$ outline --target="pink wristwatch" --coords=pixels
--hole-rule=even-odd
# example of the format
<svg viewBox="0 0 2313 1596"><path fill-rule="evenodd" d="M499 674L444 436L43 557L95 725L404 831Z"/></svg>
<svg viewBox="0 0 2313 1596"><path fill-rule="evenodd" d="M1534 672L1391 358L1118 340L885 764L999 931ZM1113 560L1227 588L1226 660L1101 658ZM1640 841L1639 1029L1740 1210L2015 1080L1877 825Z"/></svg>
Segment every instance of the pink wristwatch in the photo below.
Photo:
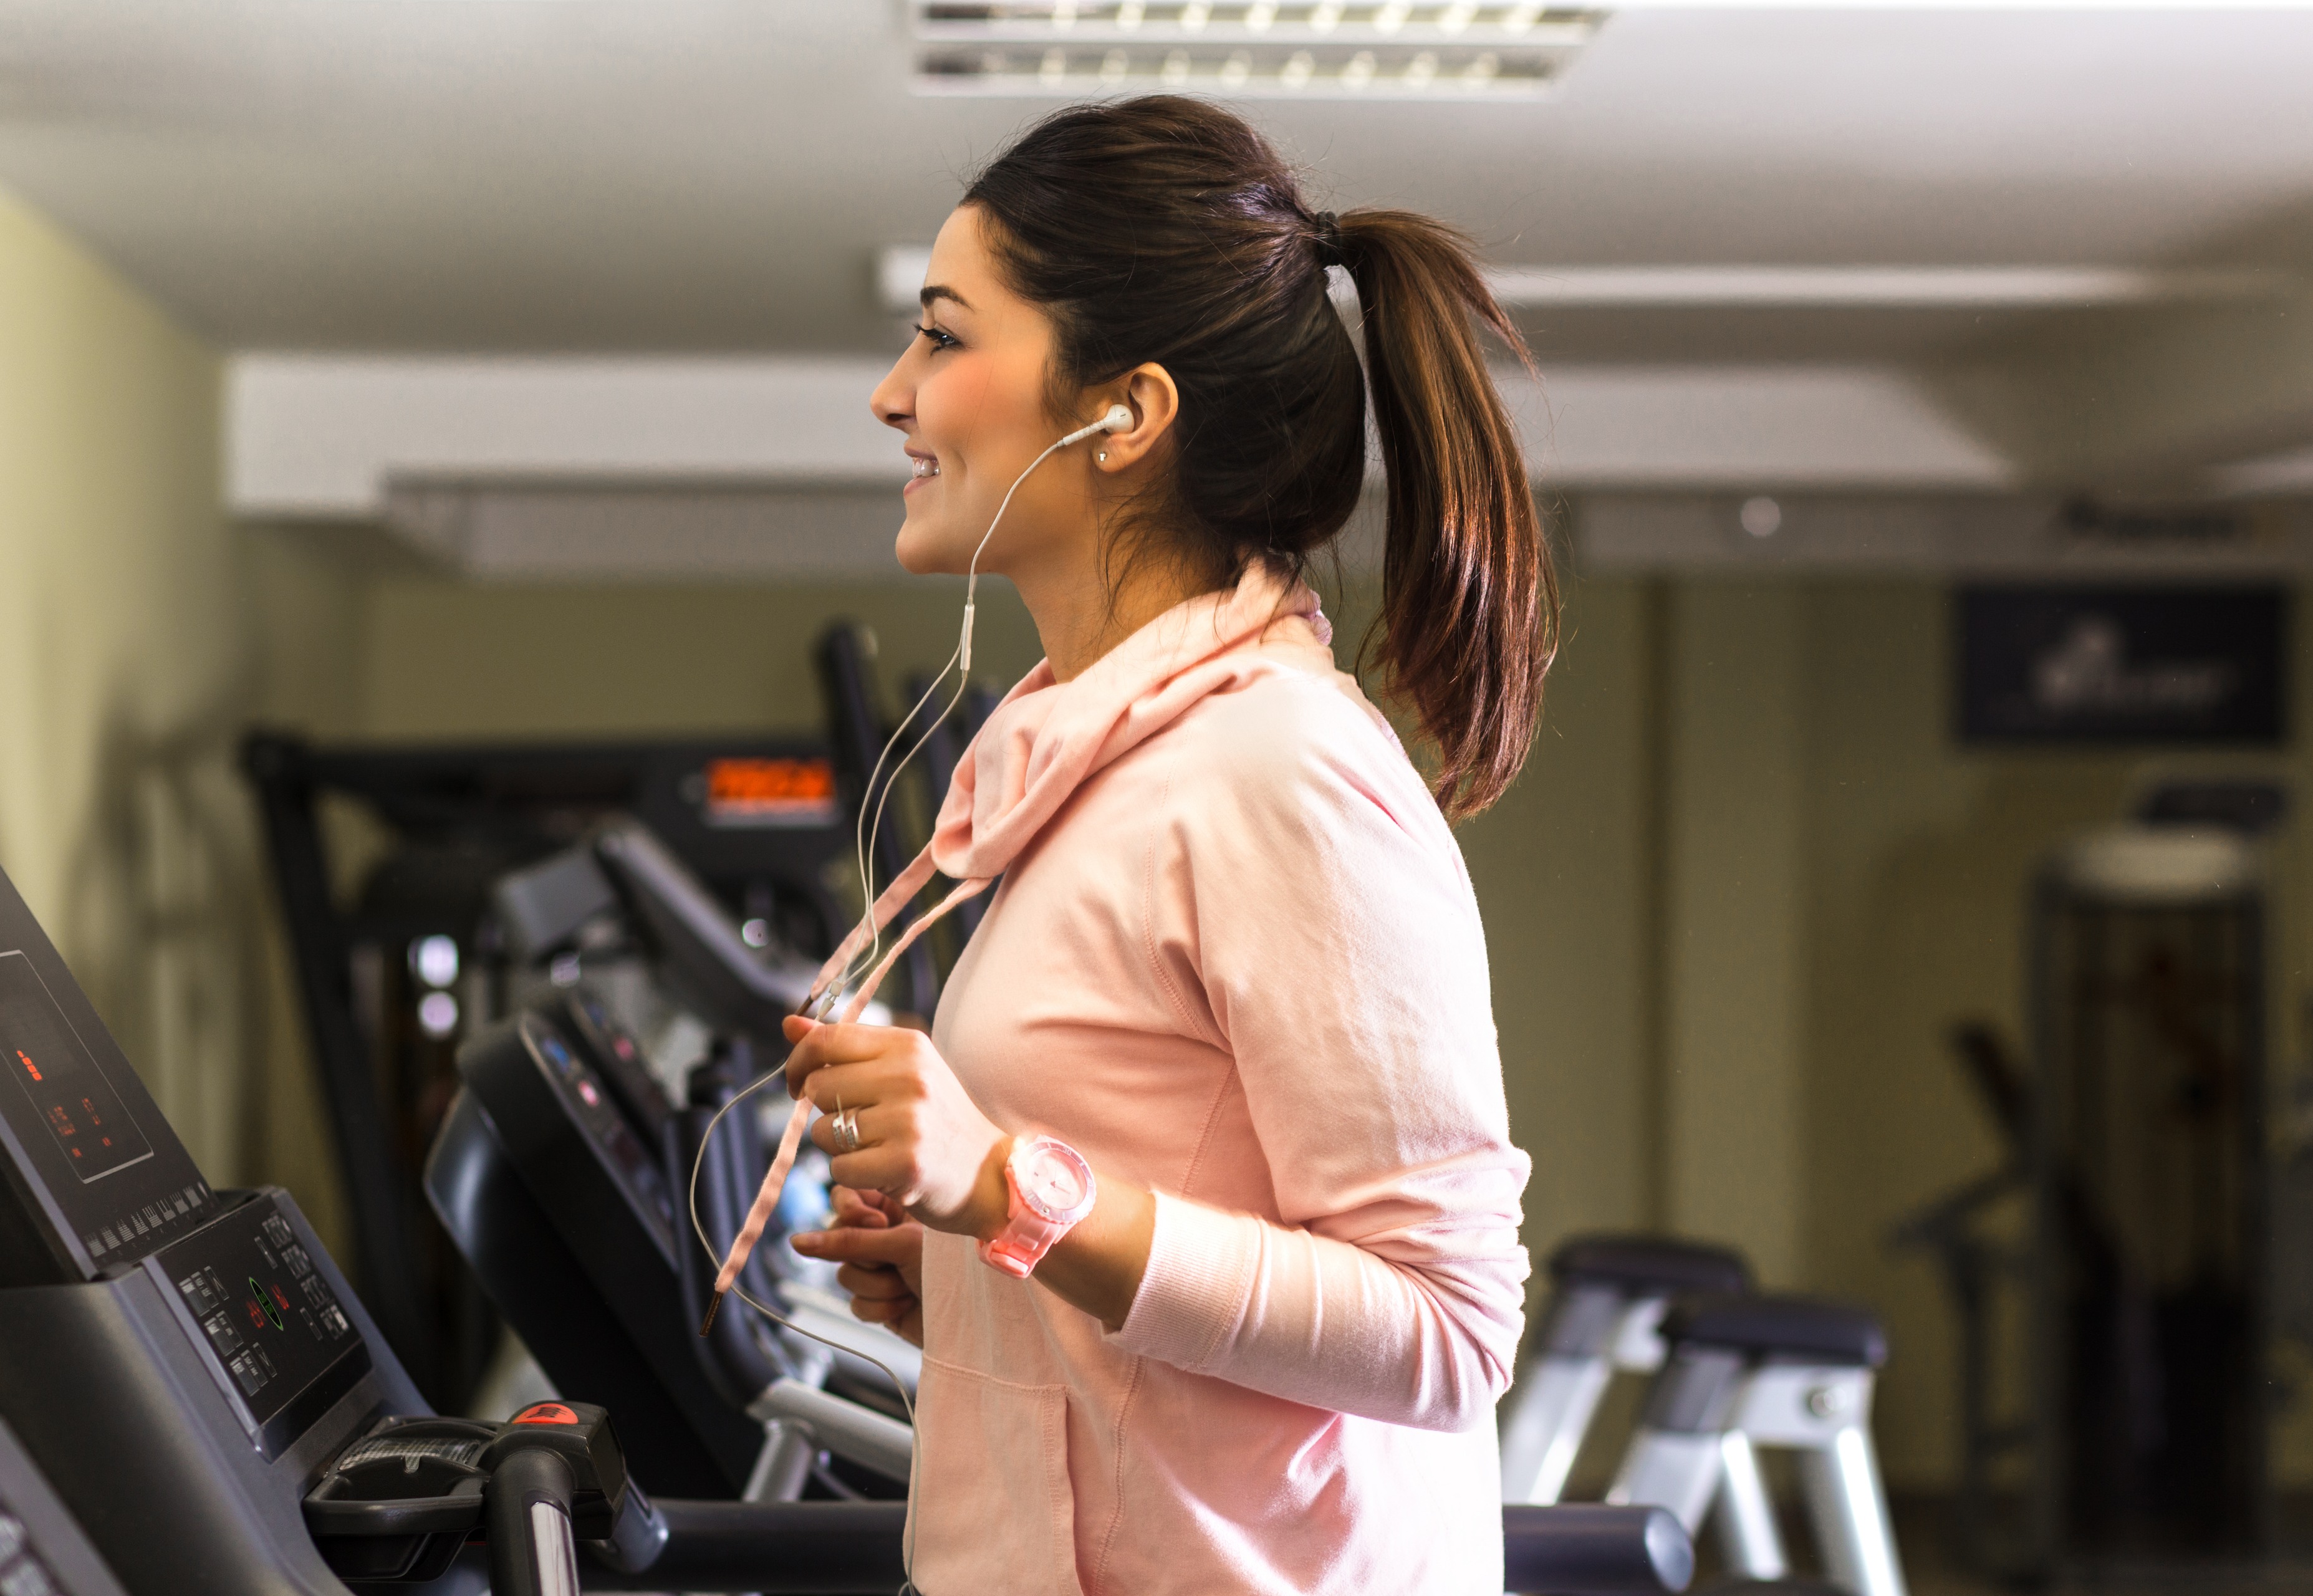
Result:
<svg viewBox="0 0 2313 1596"><path fill-rule="evenodd" d="M1005 1168L1009 1197L1007 1225L996 1236L981 1243L980 1257L989 1265L1017 1278L1027 1278L1050 1249L1092 1211L1097 1193L1094 1174L1084 1158L1067 1144L1051 1136L1017 1137Z"/></svg>

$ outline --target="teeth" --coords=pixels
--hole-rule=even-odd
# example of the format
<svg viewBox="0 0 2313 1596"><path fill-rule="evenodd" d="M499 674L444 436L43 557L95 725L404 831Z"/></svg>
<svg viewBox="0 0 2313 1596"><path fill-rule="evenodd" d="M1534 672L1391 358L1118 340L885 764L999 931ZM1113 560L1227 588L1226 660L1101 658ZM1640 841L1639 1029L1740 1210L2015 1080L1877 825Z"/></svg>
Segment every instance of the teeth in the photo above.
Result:
<svg viewBox="0 0 2313 1596"><path fill-rule="evenodd" d="M913 477L918 479L937 477L940 473L937 459L919 457L914 460Z"/></svg>

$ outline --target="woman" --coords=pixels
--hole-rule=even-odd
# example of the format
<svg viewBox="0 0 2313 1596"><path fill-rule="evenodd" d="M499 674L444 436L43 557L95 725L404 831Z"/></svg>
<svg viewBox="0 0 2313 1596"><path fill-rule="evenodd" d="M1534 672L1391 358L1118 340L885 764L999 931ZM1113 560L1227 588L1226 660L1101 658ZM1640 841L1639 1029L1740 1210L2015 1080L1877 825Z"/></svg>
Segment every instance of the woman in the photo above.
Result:
<svg viewBox="0 0 2313 1596"><path fill-rule="evenodd" d="M925 1592L1499 1592L1502 1554L1492 1407L1512 1376L1527 1263L1517 1234L1528 1160L1509 1144L1479 915L1447 820L1480 811L1513 780L1531 739L1555 634L1556 592L1514 432L1488 376L1477 322L1519 346L1454 233L1405 212L1310 213L1274 151L1228 111L1180 98L1067 110L1035 127L977 179L937 239L917 338L871 400L916 462L897 552L909 571L963 573L1017 480L981 563L1018 587L1048 653L981 732L944 807L930 856L957 879L1003 879L926 1036L790 1020L790 1085L832 1116L813 1128L841 1186L835 1228L794 1240L805 1255L839 1260L859 1316L892 1324L925 1347L914 1499L914 1581ZM1331 632L1298 573L1341 530L1362 488L1368 384L1388 487L1380 664L1430 745L1428 784L1327 648ZM1366 368L1328 295L1328 266L1345 267L1359 294ZM1029 467L1059 438L1107 415L1114 425Z"/></svg>

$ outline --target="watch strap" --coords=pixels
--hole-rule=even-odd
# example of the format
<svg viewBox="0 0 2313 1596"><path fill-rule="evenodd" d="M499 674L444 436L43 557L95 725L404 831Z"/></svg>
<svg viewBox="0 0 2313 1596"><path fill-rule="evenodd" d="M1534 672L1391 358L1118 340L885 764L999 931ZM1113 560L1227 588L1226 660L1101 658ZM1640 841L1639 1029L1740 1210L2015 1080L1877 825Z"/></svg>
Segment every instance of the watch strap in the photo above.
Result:
<svg viewBox="0 0 2313 1596"><path fill-rule="evenodd" d="M1046 1219L1029 1206L1020 1192L1016 1174L1008 1160L1005 1167L1008 1207L1007 1223L998 1234L979 1243L981 1260L1005 1274L1022 1280L1027 1278L1047 1253L1074 1225Z"/></svg>
<svg viewBox="0 0 2313 1596"><path fill-rule="evenodd" d="M980 1256L984 1263L1016 1278L1027 1278L1050 1250L1070 1227L1055 1224L1029 1210L1015 1197L1011 1215L1004 1231L980 1244Z"/></svg>

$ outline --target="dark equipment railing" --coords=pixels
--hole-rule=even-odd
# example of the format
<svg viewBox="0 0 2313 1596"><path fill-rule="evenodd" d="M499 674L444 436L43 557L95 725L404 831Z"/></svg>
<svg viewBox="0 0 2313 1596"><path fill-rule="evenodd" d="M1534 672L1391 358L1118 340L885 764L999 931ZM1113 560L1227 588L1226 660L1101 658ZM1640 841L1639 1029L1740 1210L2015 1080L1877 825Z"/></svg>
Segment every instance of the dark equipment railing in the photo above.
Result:
<svg viewBox="0 0 2313 1596"><path fill-rule="evenodd" d="M467 964L489 960L488 889L506 873L566 847L613 814L635 816L739 913L774 923L782 940L822 948L849 919L822 884L825 868L849 844L825 748L804 738L519 746L318 747L296 737L258 732L244 741L243 767L256 790L321 1094L346 1188L360 1291L418 1385L438 1407L457 1407L492 1348L495 1325L455 1252L420 1215L419 1171L454 1086L454 1034L426 1039L375 988L400 989L400 951L429 935L452 937ZM399 844L350 904L339 901L321 815L328 800L353 799L392 830ZM796 790L765 801L764 771ZM824 791L815 810L809 799L814 772ZM357 993L356 969L365 969L370 991Z"/></svg>

